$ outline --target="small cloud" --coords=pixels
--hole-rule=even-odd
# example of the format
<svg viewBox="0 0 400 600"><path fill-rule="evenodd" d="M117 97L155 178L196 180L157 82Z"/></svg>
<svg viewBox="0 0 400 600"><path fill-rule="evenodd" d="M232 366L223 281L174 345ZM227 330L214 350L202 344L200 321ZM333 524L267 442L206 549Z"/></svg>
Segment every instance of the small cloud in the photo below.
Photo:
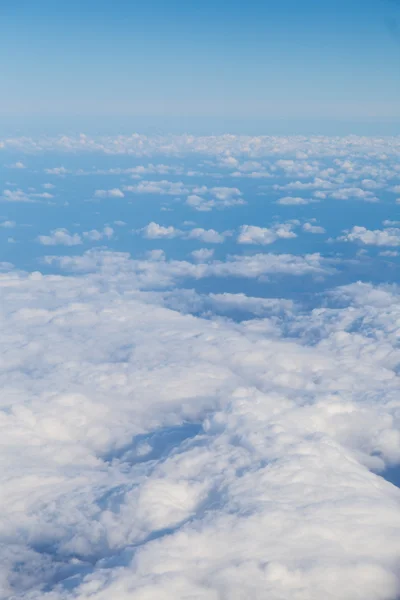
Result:
<svg viewBox="0 0 400 600"><path fill-rule="evenodd" d="M277 204L284 205L305 205L309 204L312 200L308 200L301 197L295 197L288 196L280 198L277 202Z"/></svg>
<svg viewBox="0 0 400 600"><path fill-rule="evenodd" d="M101 190L103 189L96 190L94 196L97 198L124 198L125 196L124 192L118 188L112 188L114 189L106 190Z"/></svg>
<svg viewBox="0 0 400 600"><path fill-rule="evenodd" d="M16 169L24 169L27 167L20 161L18 161L13 164L9 165L9 168Z"/></svg>
<svg viewBox="0 0 400 600"><path fill-rule="evenodd" d="M323 227L312 224L308 222L304 224L302 228L305 232L313 234L322 234L326 233L326 231Z"/></svg>
<svg viewBox="0 0 400 600"><path fill-rule="evenodd" d="M76 233L74 234L70 234L67 229L63 228L52 230L50 236L41 235L37 238L40 244L47 246L61 245L68 246L74 246L82 244L82 239L80 235Z"/></svg>
<svg viewBox="0 0 400 600"><path fill-rule="evenodd" d="M213 257L214 253L213 249L202 248L192 252L191 255L196 261L201 262L205 262Z"/></svg>

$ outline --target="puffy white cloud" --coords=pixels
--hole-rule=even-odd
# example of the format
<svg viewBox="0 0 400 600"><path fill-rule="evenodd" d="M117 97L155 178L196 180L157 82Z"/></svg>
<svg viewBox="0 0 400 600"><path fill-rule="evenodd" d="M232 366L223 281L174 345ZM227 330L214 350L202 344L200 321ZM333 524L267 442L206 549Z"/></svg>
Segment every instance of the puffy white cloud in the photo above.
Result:
<svg viewBox="0 0 400 600"><path fill-rule="evenodd" d="M27 193L20 189L11 190L7 189L3 191L1 197L0 195L0 200L4 202L27 202L25 203L35 202L31 195Z"/></svg>
<svg viewBox="0 0 400 600"><path fill-rule="evenodd" d="M269 245L281 238L288 239L298 237L292 230L294 226L290 223L286 223L284 224L278 224L270 228L265 228L257 226L247 225L242 225L236 241L240 244L250 244Z"/></svg>
<svg viewBox="0 0 400 600"><path fill-rule="evenodd" d="M299 312L293 304L285 306L284 319L276 301L273 334L268 317L236 324L226 319L198 318L165 308L162 296L134 290L130 260L108 254L103 267L91 275L62 277L9 273L1 275L3 351L0 372L3 396L0 424L2 444L2 518L0 522L1 600L14 596L34 600L129 598L136 600L192 597L198 599L242 598L316 600L329 596L337 600L392 600L400 591L397 563L400 550L400 491L371 471L400 462L397 326L400 305L398 289L356 284L335 291L333 305L310 312ZM263 299L215 295L211 302L262 307Z"/></svg>
<svg viewBox="0 0 400 600"><path fill-rule="evenodd" d="M366 245L381 246L400 246L400 229L396 228L389 228L382 230L368 230L367 228L359 226L354 226L351 230L340 237L338 239L342 241L353 242L359 242Z"/></svg>
<svg viewBox="0 0 400 600"><path fill-rule="evenodd" d="M353 199L358 199L370 202L379 202L378 198L369 190L364 190L361 188L352 187L350 188L345 188L339 189L331 193L330 196L335 199L346 200Z"/></svg>
<svg viewBox="0 0 400 600"><path fill-rule="evenodd" d="M123 191L139 194L170 195L175 196L185 195L189 193L189 189L181 182L174 182L166 180L156 181L150 181L142 180L138 184L123 187Z"/></svg>
<svg viewBox="0 0 400 600"><path fill-rule="evenodd" d="M202 241L206 243L224 243L227 233L220 233L211 228L207 230L203 228L194 228L186 234L187 239L194 239Z"/></svg>
<svg viewBox="0 0 400 600"><path fill-rule="evenodd" d="M70 233L66 228L59 228L51 231L51 235L41 235L37 238L40 244L47 246L61 245L66 246L74 246L82 244L83 240L98 241L105 239L110 239L113 237L114 231L111 227L105 226L102 231L96 230L85 231L81 235L77 233Z"/></svg>
<svg viewBox="0 0 400 600"><path fill-rule="evenodd" d="M214 251L213 249L203 248L202 248L192 252L191 254L194 259L200 262L205 262L209 260L213 257Z"/></svg>
<svg viewBox="0 0 400 600"><path fill-rule="evenodd" d="M5 228L13 228L16 226L16 222L11 220L6 220L2 222L0 222L0 227Z"/></svg>
<svg viewBox="0 0 400 600"><path fill-rule="evenodd" d="M323 227L307 222L303 224L302 228L305 232L313 234L322 234L326 233L326 231Z"/></svg>
<svg viewBox="0 0 400 600"><path fill-rule="evenodd" d="M52 175L60 176L64 176L70 172L70 171L65 168L66 167L60 166L62 167L47 168L45 169L45 173Z"/></svg>
<svg viewBox="0 0 400 600"><path fill-rule="evenodd" d="M39 235L38 238L39 243L43 245L50 246L58 245L71 246L79 245L83 243L80 235L76 233L72 234L65 228L57 228L59 229L52 230L50 235Z"/></svg>
<svg viewBox="0 0 400 600"><path fill-rule="evenodd" d="M144 237L150 239L173 238L182 235L182 231L172 226L165 227L154 222L150 222L147 226L142 229Z"/></svg>
<svg viewBox="0 0 400 600"><path fill-rule="evenodd" d="M194 228L188 231L184 231L174 227L175 226L168 226L166 227L154 222L150 222L147 226L137 231L142 232L145 238L152 239L170 238L168 239L179 237L185 239L194 239L209 243L220 243L224 242L226 236L229 232L220 233L212 229Z"/></svg>

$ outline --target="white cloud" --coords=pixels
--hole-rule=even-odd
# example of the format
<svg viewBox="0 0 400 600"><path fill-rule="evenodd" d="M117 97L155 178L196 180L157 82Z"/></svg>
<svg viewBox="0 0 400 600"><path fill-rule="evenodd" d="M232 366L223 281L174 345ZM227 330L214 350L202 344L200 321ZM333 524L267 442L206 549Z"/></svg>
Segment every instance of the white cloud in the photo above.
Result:
<svg viewBox="0 0 400 600"><path fill-rule="evenodd" d="M192 252L191 254L194 259L200 262L206 262L212 258L215 250L206 248L202 248Z"/></svg>
<svg viewBox="0 0 400 600"><path fill-rule="evenodd" d="M182 231L172 226L165 227L158 224L154 222L152 222L142 229L144 237L150 239L173 238L182 235Z"/></svg>
<svg viewBox="0 0 400 600"><path fill-rule="evenodd" d="M189 193L189 189L181 182L172 182L167 180L155 181L148 181L144 180L135 185L127 186L122 187L124 191L139 194L169 195L176 196L185 195Z"/></svg>
<svg viewBox="0 0 400 600"><path fill-rule="evenodd" d="M45 173L52 175L60 176L64 176L70 172L64 167L62 165L61 167L47 168L45 169Z"/></svg>
<svg viewBox="0 0 400 600"><path fill-rule="evenodd" d="M100 189L95 191L95 197L100 198L123 198L126 196L125 195L121 189L117 188L112 188L114 189L106 190L102 190Z"/></svg>
<svg viewBox="0 0 400 600"><path fill-rule="evenodd" d="M41 235L37 238L40 244L47 246L61 245L66 246L74 246L82 244L83 240L94 241L99 241L105 239L109 240L113 237L114 231L111 227L105 226L102 231L94 229L89 231L86 231L81 234L75 233L70 233L66 228L59 228L51 231L51 235Z"/></svg>
<svg viewBox="0 0 400 600"><path fill-rule="evenodd" d="M396 228L389 228L382 230L368 230L367 228L359 226L355 226L348 232L338 238L340 241L355 242L360 242L366 245L381 246L400 246L400 229Z"/></svg>
<svg viewBox="0 0 400 600"><path fill-rule="evenodd" d="M333 306L303 313L290 305L291 319L280 319L281 309L276 304L272 335L269 317L236 324L226 319L198 318L165 308L162 295L134 290L133 261L111 253L102 253L103 265L91 275L61 277L8 273L0 276L4 311L0 316L4 351L0 372L4 406L0 420L2 445L1 600L14 597L47 600L127 598L138 600L192 598L199 600L218 600L222 598L314 600L330 597L336 600L389 600L398 596L400 584L396 567L400 550L399 490L369 470L400 462L397 326L400 308L398 289L356 284L335 291ZM262 307L261 300L218 295L211 302ZM157 269L168 268L163 261L153 261Z"/></svg>
<svg viewBox="0 0 400 600"><path fill-rule="evenodd" d="M27 202L25 203L36 202L31 196L33 195L27 193L20 189L11 190L7 189L3 191L3 192L0 198L1 201L6 202Z"/></svg>
<svg viewBox="0 0 400 600"><path fill-rule="evenodd" d="M14 163L10 165L9 164L9 168L18 169L25 169L26 167L22 161L18 161Z"/></svg>
<svg viewBox="0 0 400 600"><path fill-rule="evenodd" d="M236 241L240 244L251 244L268 245L273 243L278 239L290 239L298 236L292 231L293 226L290 222L285 224L278 224L271 228L263 228L258 226L246 225L242 225Z"/></svg>
<svg viewBox="0 0 400 600"><path fill-rule="evenodd" d="M206 243L223 243L225 240L226 233L220 233L212 229L195 228L191 230L186 234L187 239L194 239L202 241Z"/></svg>
<svg viewBox="0 0 400 600"><path fill-rule="evenodd" d="M307 222L305 223L304 223L302 228L305 232L313 234L322 234L326 233L326 231L323 227L312 224L312 223Z"/></svg>
<svg viewBox="0 0 400 600"><path fill-rule="evenodd" d="M228 234L228 232L220 233L212 229L194 228L188 231L184 231L174 227L175 226L168 226L166 227L154 222L152 222L137 232L143 232L144 237L151 239L169 238L170 239L179 237L185 239L193 239L209 243L220 243L224 242L225 238Z"/></svg>
<svg viewBox="0 0 400 600"><path fill-rule="evenodd" d="M277 204L284 205L304 205L309 204L312 200L299 197L295 197L287 196L280 198L277 202Z"/></svg>
<svg viewBox="0 0 400 600"><path fill-rule="evenodd" d="M346 200L353 199L358 199L363 200L369 202L379 202L378 198L370 191L361 189L361 188L352 187L350 188L345 188L339 189L331 193L330 196L335 199Z"/></svg>
<svg viewBox="0 0 400 600"><path fill-rule="evenodd" d="M87 239L91 241L99 241L105 238L106 239L110 239L113 237L114 233L114 229L108 226L105 226L102 231L96 230L92 230L85 232L82 234L83 238Z"/></svg>
<svg viewBox="0 0 400 600"><path fill-rule="evenodd" d="M60 245L69 246L74 246L82 244L82 239L80 235L76 233L72 234L68 232L68 230L64 228L60 228L58 229L52 230L50 235L39 235L38 240L40 244L48 246Z"/></svg>

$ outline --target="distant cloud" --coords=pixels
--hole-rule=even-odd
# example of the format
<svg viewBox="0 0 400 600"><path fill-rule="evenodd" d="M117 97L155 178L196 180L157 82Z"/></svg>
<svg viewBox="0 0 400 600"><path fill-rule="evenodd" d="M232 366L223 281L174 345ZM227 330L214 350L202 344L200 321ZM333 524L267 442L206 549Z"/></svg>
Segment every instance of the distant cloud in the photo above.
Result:
<svg viewBox="0 0 400 600"><path fill-rule="evenodd" d="M76 234L70 234L67 229L61 228L53 230L49 236L44 235L39 235L38 240L40 244L48 246L60 245L69 246L75 246L83 243L80 235L75 233Z"/></svg>
<svg viewBox="0 0 400 600"><path fill-rule="evenodd" d="M96 198L124 198L125 196L124 192L121 189L117 188L112 188L114 189L106 190L102 190L100 189L95 191L95 194L94 194Z"/></svg>
<svg viewBox="0 0 400 600"><path fill-rule="evenodd" d="M288 196L280 198L277 202L277 204L284 205L304 205L308 204L313 201L312 200L299 197L295 197Z"/></svg>
<svg viewBox="0 0 400 600"><path fill-rule="evenodd" d="M25 169L26 167L24 163L20 161L18 161L14 163L10 165L9 164L9 168L18 169Z"/></svg>
<svg viewBox="0 0 400 600"><path fill-rule="evenodd" d="M326 230L322 227L308 222L303 224L302 228L305 232L313 234L322 234L326 233Z"/></svg>
<svg viewBox="0 0 400 600"><path fill-rule="evenodd" d="M251 244L268 245L273 243L278 239L288 239L297 237L296 233L292 232L293 225L289 223L284 224L278 224L271 228L263 228L258 226L246 225L242 225L236 241L240 244Z"/></svg>

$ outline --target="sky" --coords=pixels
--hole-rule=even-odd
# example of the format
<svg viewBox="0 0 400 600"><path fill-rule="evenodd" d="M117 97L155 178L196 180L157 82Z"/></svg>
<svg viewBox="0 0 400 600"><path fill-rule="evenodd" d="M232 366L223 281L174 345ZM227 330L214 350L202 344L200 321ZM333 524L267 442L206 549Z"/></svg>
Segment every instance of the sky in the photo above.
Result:
<svg viewBox="0 0 400 600"><path fill-rule="evenodd" d="M0 3L0 600L400 600L400 220L399 3L371 1L301 2L189 2L19 1Z"/></svg>
<svg viewBox="0 0 400 600"><path fill-rule="evenodd" d="M280 2L259 0L225 2L221 0L195 2L150 0L146 2L109 1L31 2L2 2L0 10L0 90L0 117L4 124L29 122L44 126L50 116L58 126L79 126L89 118L93 127L102 127L102 116L127 124L149 126L152 118L164 129L171 123L182 131L202 127L204 133L212 133L207 118L215 129L219 118L235 124L243 134L255 121L267 128L279 120L281 130L288 119L293 127L310 129L309 121L328 127L331 122L371 121L398 123L400 116L398 99L400 88L400 37L396 29L400 11L397 3L384 0L336 0L331 2L286 0Z"/></svg>

